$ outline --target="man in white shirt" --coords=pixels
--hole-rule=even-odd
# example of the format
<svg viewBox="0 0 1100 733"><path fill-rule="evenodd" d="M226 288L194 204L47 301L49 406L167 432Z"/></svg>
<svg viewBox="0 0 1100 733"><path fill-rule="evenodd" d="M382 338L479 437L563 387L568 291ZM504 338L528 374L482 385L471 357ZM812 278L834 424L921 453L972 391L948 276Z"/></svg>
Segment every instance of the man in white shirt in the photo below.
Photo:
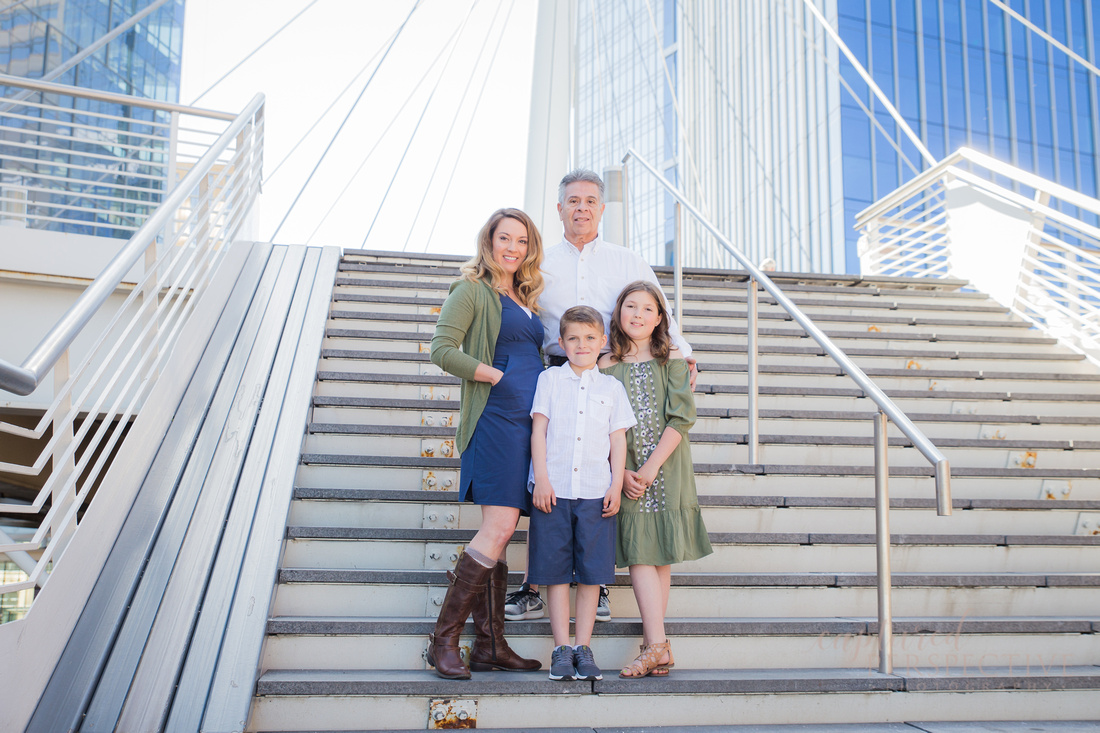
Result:
<svg viewBox="0 0 1100 733"><path fill-rule="evenodd" d="M596 308L602 315L608 333L615 302L623 287L637 280L646 280L659 285L653 270L639 255L628 249L605 241L599 236L598 227L604 211L604 183L597 173L579 168L567 174L560 183L558 210L563 226L564 233L562 242L546 248L542 265L545 287L539 299L540 315L545 329L544 350L553 366L564 362L564 354L557 342L559 318L569 308L576 305L587 305ZM676 319L670 319L670 334L674 343L684 355L691 368L691 383L694 388L698 372L691 348L681 334Z"/></svg>

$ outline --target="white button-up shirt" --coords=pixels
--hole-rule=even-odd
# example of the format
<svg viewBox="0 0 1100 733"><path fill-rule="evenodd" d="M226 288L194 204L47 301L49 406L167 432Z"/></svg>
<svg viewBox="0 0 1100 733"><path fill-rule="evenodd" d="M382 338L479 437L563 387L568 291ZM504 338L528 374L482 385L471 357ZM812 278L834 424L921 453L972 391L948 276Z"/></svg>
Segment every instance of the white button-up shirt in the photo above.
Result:
<svg viewBox="0 0 1100 733"><path fill-rule="evenodd" d="M579 250L566 240L546 249L542 265L545 287L539 298L540 316L545 328L544 349L546 353L561 356L565 355L558 343L560 317L568 308L578 305L592 306L603 315L606 334L610 332L610 320L618 295L626 285L637 280L646 280L659 285L654 271L639 255L623 247L603 241L600 236ZM691 349L680 333L676 320L670 317L669 324L672 341L686 357L691 355Z"/></svg>
<svg viewBox="0 0 1100 733"><path fill-rule="evenodd" d="M614 430L631 428L637 423L626 392L621 382L595 368L588 369L578 376L568 364L544 370L539 377L531 411L532 417L536 412L548 418L546 446L548 476L556 497L567 499L603 499L611 484L610 449L610 435ZM532 466L529 482L534 482L534 471Z"/></svg>

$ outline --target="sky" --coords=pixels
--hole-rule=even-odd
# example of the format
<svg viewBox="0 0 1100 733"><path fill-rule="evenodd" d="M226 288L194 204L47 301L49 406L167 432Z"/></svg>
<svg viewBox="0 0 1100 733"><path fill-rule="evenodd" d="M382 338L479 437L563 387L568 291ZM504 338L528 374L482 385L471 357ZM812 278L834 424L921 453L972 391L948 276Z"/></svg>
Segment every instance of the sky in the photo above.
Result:
<svg viewBox="0 0 1100 733"><path fill-rule="evenodd" d="M188 105L304 8L302 15L199 101L196 106L235 113L241 111L257 92L265 95L264 191L259 199L257 239L280 243L342 246L382 250L471 254L477 231L496 208L523 205L537 1L533 0L422 0L410 17L415 0L319 0L311 6L309 0L186 0L180 103ZM331 140L331 147L307 186L303 187ZM408 23L387 53L391 38L408 16Z"/></svg>

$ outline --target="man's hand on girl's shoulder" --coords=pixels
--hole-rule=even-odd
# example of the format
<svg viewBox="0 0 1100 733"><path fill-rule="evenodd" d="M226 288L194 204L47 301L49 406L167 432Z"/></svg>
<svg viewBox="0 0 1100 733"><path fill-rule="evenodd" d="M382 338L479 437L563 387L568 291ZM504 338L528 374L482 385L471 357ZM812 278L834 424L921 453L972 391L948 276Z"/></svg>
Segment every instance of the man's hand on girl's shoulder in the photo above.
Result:
<svg viewBox="0 0 1100 733"><path fill-rule="evenodd" d="M692 393L695 391L699 372L696 359L692 357L686 357L686 361L689 367L689 382Z"/></svg>

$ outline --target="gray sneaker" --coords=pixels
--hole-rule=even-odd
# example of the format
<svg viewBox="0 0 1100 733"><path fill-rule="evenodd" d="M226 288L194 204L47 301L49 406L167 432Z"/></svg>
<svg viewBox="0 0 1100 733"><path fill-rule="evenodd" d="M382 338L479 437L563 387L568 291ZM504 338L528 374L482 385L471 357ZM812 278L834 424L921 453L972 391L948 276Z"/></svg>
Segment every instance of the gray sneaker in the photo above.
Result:
<svg viewBox="0 0 1100 733"><path fill-rule="evenodd" d="M552 653L551 665L549 675L549 680L561 681L574 680L576 677L576 670L574 664L574 648L564 645L555 648Z"/></svg>
<svg viewBox="0 0 1100 733"><path fill-rule="evenodd" d="M545 614L545 606L538 591L531 589L528 583L524 582L519 589L507 595L505 602L505 619L513 621L542 618Z"/></svg>
<svg viewBox="0 0 1100 733"><path fill-rule="evenodd" d="M611 621L611 616L609 597L609 592L606 586L601 584L595 621Z"/></svg>
<svg viewBox="0 0 1100 733"><path fill-rule="evenodd" d="M574 663L576 671L575 679L591 681L602 680L602 673L600 669L594 661L593 653L590 647L586 645L582 645L574 648Z"/></svg>

